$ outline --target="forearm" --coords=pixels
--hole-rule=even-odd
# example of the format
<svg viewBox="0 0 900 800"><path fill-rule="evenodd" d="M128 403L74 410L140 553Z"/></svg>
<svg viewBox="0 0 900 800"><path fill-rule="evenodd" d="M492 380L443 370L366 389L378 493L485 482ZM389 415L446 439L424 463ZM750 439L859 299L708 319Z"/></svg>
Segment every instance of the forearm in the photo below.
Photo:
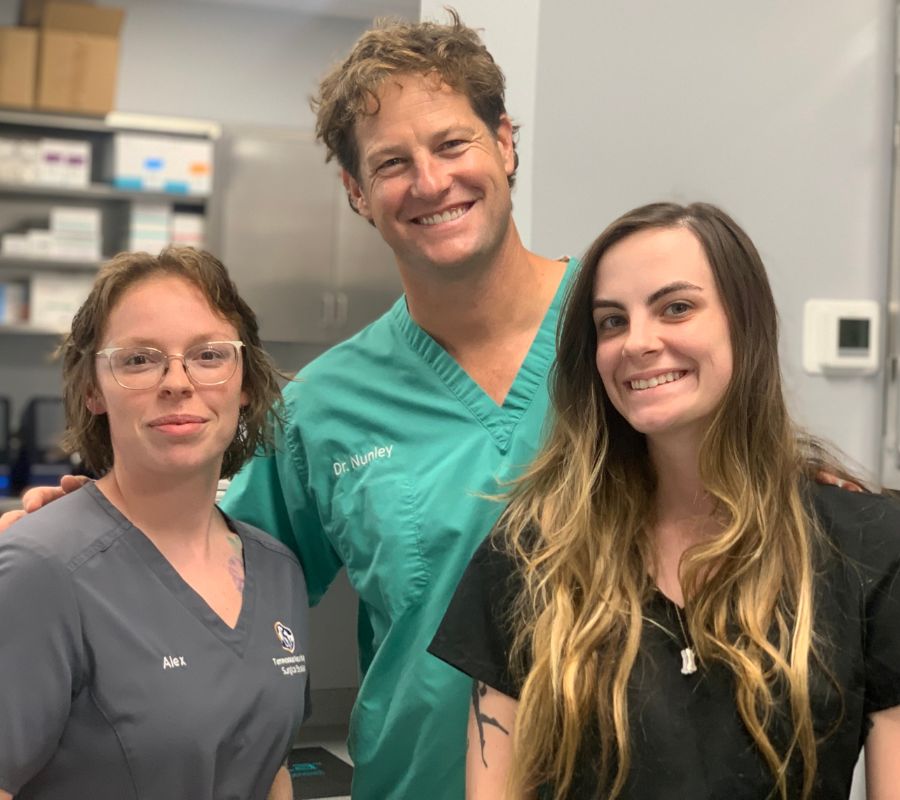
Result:
<svg viewBox="0 0 900 800"><path fill-rule="evenodd" d="M282 766L278 771L268 794L267 800L293 800L294 797L290 775L286 767ZM0 800L4 800L1 796Z"/></svg>
<svg viewBox="0 0 900 800"><path fill-rule="evenodd" d="M867 796L868 800L900 800L900 760L897 755L900 751L900 705L871 715L872 726L865 743L866 774Z"/></svg>
<svg viewBox="0 0 900 800"><path fill-rule="evenodd" d="M495 800L506 796L506 786L512 762L512 734L518 702L477 681L473 685L469 721L466 778L466 800Z"/></svg>

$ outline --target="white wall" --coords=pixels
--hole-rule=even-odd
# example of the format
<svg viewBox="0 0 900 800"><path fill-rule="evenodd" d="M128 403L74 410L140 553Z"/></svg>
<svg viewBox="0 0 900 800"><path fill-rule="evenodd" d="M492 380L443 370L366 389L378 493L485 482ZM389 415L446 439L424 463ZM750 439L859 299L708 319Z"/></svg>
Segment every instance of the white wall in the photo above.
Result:
<svg viewBox="0 0 900 800"><path fill-rule="evenodd" d="M658 199L709 200L728 209L756 241L767 264L782 319L782 354L788 392L797 420L835 442L868 469L877 471L881 420L881 378L832 379L808 376L801 369L802 305L810 297L884 299L887 277L893 98L894 0L856 0L852 3L763 0L749 5L700 0L677 4L646 0L586 4L577 0L556 0L541 6L538 72L533 244L545 254L584 247L609 221L631 207Z"/></svg>

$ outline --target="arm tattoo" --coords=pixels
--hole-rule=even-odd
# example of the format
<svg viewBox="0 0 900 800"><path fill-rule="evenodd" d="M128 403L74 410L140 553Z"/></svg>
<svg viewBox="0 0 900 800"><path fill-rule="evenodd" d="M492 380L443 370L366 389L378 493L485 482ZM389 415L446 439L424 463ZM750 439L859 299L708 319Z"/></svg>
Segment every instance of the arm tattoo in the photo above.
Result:
<svg viewBox="0 0 900 800"><path fill-rule="evenodd" d="M484 728L485 725L494 726L508 736L509 732L498 720L482 713L480 707L480 698L486 695L488 688L484 682L474 681L472 691L472 702L475 719L478 727L481 750L481 756L484 767L488 766L485 756L485 746L486 742Z"/></svg>

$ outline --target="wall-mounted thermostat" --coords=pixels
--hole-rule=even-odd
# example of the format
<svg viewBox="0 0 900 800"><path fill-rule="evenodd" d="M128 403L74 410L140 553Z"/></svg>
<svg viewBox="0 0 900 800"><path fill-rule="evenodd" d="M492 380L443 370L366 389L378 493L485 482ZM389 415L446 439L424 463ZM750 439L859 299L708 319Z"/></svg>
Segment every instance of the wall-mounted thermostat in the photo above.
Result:
<svg viewBox="0 0 900 800"><path fill-rule="evenodd" d="M880 308L878 302L863 300L810 300L805 303L804 316L803 365L806 371L813 374L851 375L867 375L876 373L880 366Z"/></svg>

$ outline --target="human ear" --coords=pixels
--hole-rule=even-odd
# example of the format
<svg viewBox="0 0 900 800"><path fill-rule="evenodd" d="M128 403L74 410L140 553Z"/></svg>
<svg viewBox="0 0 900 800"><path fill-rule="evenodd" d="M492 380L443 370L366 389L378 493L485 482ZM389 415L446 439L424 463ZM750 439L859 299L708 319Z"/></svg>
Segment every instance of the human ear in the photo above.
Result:
<svg viewBox="0 0 900 800"><path fill-rule="evenodd" d="M351 208L361 216L371 222L372 216L368 204L361 187L356 179L346 170L342 170L341 175L342 181L346 191Z"/></svg>
<svg viewBox="0 0 900 800"><path fill-rule="evenodd" d="M515 172L518 165L516 160L513 124L508 115L502 114L495 134L495 138L503 160L506 173L508 177L512 176Z"/></svg>
<svg viewBox="0 0 900 800"><path fill-rule="evenodd" d="M94 389L88 391L85 400L85 404L87 408L92 414L97 415L107 413L106 405L101 393Z"/></svg>

